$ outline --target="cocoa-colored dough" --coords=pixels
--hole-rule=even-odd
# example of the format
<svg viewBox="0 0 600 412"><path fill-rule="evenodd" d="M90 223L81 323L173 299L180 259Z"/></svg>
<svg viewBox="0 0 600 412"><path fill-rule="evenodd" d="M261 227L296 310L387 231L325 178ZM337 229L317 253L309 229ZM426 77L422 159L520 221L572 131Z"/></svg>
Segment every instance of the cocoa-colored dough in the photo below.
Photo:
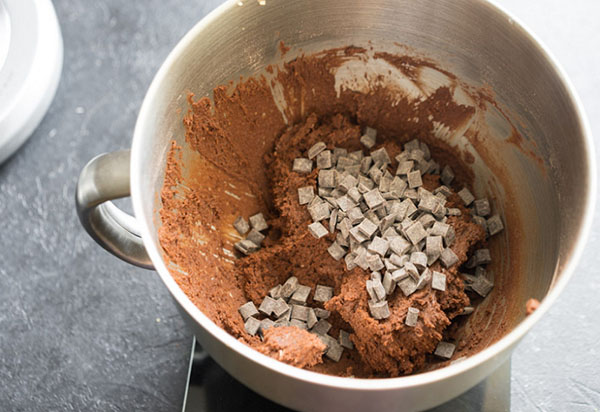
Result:
<svg viewBox="0 0 600 412"><path fill-rule="evenodd" d="M463 163L461 155L433 135L434 120L457 128L466 123L474 108L454 103L450 88L441 87L417 104L382 87L375 87L366 94L343 90L336 96L333 71L346 60L366 51L352 47L297 58L280 67L268 67L269 78L261 76L242 81L231 90L224 86L215 88L213 101L205 97L195 101L189 96L190 110L185 120L187 150L174 143L168 156L161 201L159 239L174 279L202 312L232 335L261 352L285 362L319 372L343 376L368 377L398 376L445 365L430 355L443 337L459 338L456 357L483 349L484 336L476 329L466 337L460 333L465 316L457 316L464 306L476 304L480 299L464 294L462 278L455 267L451 270L433 267L447 274L446 292L432 291L428 286L407 298L398 291L389 298L391 316L383 321L374 320L368 313L365 282L369 274L358 267L348 272L342 262L336 262L326 250L334 235L316 240L307 230L310 217L305 207L298 204L297 190L299 186L316 185L317 169L307 176L291 172L292 159L303 156L311 145L319 141L350 150L360 149L359 139L363 126L370 125L378 129L377 147L384 145L392 158L400 151L402 143L416 137L429 144L433 158L443 165L450 164L456 175L454 190L473 182L473 171ZM339 363L316 356L320 345L306 332L284 328L268 329L263 340L247 335L237 308L250 299L258 306L270 288L285 281L291 275L298 277L300 283L314 288L316 284L333 286L335 297L324 305L332 312L330 336L337 337L340 329L348 330L356 349L345 351ZM234 257L233 244L240 238L231 226L237 215L248 216L261 211L268 217L269 229L261 250L247 257ZM462 208L463 215L447 220L455 228L457 241L452 248L463 263L467 252L484 241L484 230L474 224L457 196L449 197L448 206ZM418 325L414 329L403 324L409 305L421 309ZM270 91L280 85L285 104L277 103ZM424 178L425 187L437 187L439 176L429 175ZM385 55L391 64L418 66L418 61L395 60ZM310 294L308 304L319 307ZM497 274L496 281L501 282L502 274ZM395 161L390 170L395 171Z"/></svg>
<svg viewBox="0 0 600 412"><path fill-rule="evenodd" d="M527 315L529 315L533 313L538 308L540 304L539 300L538 300L534 298L530 298L526 303L526 311Z"/></svg>
<svg viewBox="0 0 600 412"><path fill-rule="evenodd" d="M262 342L254 346L258 351L273 358L301 368L310 367L323 362L323 356L326 346L316 335L293 326L286 326L284 327L271 327L264 332L264 338Z"/></svg>
<svg viewBox="0 0 600 412"><path fill-rule="evenodd" d="M302 175L291 171L293 159L301 156L315 143L321 141L327 142L328 148L343 147L351 151L360 149L360 127L346 117L339 114L321 121L312 113L305 122L292 126L276 141L273 153L266 156L265 163L270 176L269 189L277 215L269 222L277 237L271 237L263 249L241 260L239 266L246 281L244 288L247 297L259 303L272 287L283 282L292 274L302 283L313 288L318 284L333 286L335 297L325 304L325 308L335 313L333 336L337 336L339 328L353 331L351 338L360 356L360 363L348 362L353 375L369 375L375 372L396 376L414 371L423 366L427 356L442 338L444 330L469 301L463 290L463 281L457 274L457 265L449 272L438 263L431 268L447 274L447 288L445 292L434 291L428 286L407 298L400 292L392 294L388 300L391 317L381 321L373 319L368 310L368 296L364 287L370 273L359 268L348 271L342 261L336 262L326 250L335 237L334 233L317 240L306 230L311 221L307 208L298 203L297 188L309 185L316 187L316 168L310 175ZM457 241L452 247L462 262L466 261L466 252L486 237L481 227L471 222L468 211L463 208L457 195L449 197L448 207L461 207L463 212L460 218L452 217L447 221L455 228ZM409 306L420 308L420 321L414 329L403 324ZM383 144L392 158L401 151L400 145L392 140ZM424 181L425 187L430 189L439 186L439 176L428 175ZM390 168L391 173L398 164L394 161Z"/></svg>

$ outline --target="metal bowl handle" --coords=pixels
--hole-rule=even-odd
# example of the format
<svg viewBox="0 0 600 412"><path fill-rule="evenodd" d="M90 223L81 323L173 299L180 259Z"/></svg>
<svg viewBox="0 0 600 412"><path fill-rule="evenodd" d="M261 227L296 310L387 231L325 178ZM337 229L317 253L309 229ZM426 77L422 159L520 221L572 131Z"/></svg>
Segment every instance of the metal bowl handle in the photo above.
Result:
<svg viewBox="0 0 600 412"><path fill-rule="evenodd" d="M101 246L109 252L127 262L137 266L149 269L154 269L137 229L138 223L135 218L120 210L110 201L116 199L130 196L130 150L125 150L100 155L90 160L81 172L78 180L76 192L76 208L81 223L91 237Z"/></svg>

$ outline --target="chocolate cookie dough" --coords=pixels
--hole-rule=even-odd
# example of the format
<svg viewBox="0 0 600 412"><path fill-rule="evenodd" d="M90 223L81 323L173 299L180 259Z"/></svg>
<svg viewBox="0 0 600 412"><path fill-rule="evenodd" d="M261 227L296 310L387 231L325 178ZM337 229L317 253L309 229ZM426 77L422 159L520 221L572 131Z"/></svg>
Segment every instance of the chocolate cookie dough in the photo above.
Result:
<svg viewBox="0 0 600 412"><path fill-rule="evenodd" d="M463 156L435 135L441 124L452 130L467 125L474 108L454 102L451 88L401 90L381 81L385 76L374 76L369 91L337 77L352 56L365 53L365 49L347 48L295 59L279 70L269 69L270 76L246 79L231 90L224 86L215 89L214 102L204 97L195 102L190 95L191 110L185 118L186 142L190 149L183 151L175 142L168 156L161 202L159 239L174 278L195 304L216 323L234 336L263 353L290 364L320 372L343 376L382 377L413 373L438 362L432 355L441 341L456 334L451 324L471 312L478 299L469 282L465 291L465 276L458 271L474 250L486 247L486 230L471 218L471 212L457 192L473 183L473 172L462 162ZM310 156L308 152L317 142L325 142L327 149L342 148L350 152L371 146L373 151L383 146L392 159L401 151L404 142L417 138L429 145L432 157L441 165L451 166L454 179L449 179L448 171L422 175L423 187L431 191L448 178L453 189L445 206L454 211L445 222L454 228L456 236L452 249L459 263L446 268L439 259L430 268L446 276L443 291L438 278L435 291L429 284L407 297L398 292L388 297L389 317L375 320L369 311L369 298L365 285L371 274L357 266L348 271L343 259L337 262L327 250L337 235L309 229L311 216L299 194L311 186L316 194L319 167L303 168L293 160ZM338 337L348 331L350 339L338 362L323 357L324 345L315 335L295 327L270 327L261 333L248 333L238 309L250 299L258 308L271 289L285 282L291 276L312 290L306 302L308 306L331 311L329 335ZM244 219L263 212L268 229L262 232L260 249L235 249L233 245L245 238L248 226ZM373 58L387 70L410 79L418 75L418 62L409 59L397 60L386 54L376 54ZM313 300L316 285L333 287L333 298L325 302ZM378 129L377 141L362 136L366 125ZM418 309L418 321L405 322L409 308ZM329 160L317 156L311 162L325 166ZM392 160L391 169L396 170L398 163Z"/></svg>
<svg viewBox="0 0 600 412"><path fill-rule="evenodd" d="M448 270L438 262L431 268L446 274L446 292L431 293L430 285L408 297L398 292L388 299L390 317L382 321L376 320L370 315L368 305L369 297L365 288L371 272L358 267L347 271L344 261L335 261L327 250L336 235L331 234L316 240L307 229L312 220L305 206L299 205L298 188L316 185L318 169L308 174L295 173L292 166L294 158L303 157L309 148L319 141L327 142L329 148L344 147L349 152L361 149L361 128L347 117L340 114L322 120L312 113L306 121L288 128L275 143L273 152L264 159L270 177L269 188L277 216L269 222L279 237L272 245L240 260L238 266L245 281L244 290L247 297L259 303L272 287L294 274L302 284L314 288L319 284L334 287L334 297L324 305L332 312L334 328L352 330L350 337L363 364L351 366L354 373L383 373L395 376L412 372L422 367L428 356L442 339L444 330L470 301L464 290L463 280L458 274L458 267L467 260L467 252L485 239L485 231L472 221L468 210L457 194L451 194L446 207L461 209L461 215L449 217L448 222L455 229L456 239L452 247L461 262ZM404 321L409 307L419 308L421 321L414 327L405 326ZM432 190L439 185L440 175L424 175L424 188ZM383 144L392 159L401 151L401 144L386 140ZM391 169L396 170L397 162L393 161Z"/></svg>
<svg viewBox="0 0 600 412"><path fill-rule="evenodd" d="M326 346L317 336L299 328L291 326L284 326L286 327L270 328L264 332L264 340L255 346L255 349L273 358L301 368L313 366L323 361L322 357L325 350Z"/></svg>

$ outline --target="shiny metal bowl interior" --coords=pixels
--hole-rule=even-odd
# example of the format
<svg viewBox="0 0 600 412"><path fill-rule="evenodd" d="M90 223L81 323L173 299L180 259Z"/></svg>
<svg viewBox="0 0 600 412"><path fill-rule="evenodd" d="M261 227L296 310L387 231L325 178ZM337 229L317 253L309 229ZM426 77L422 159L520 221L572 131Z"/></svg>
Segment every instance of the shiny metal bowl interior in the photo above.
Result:
<svg viewBox="0 0 600 412"><path fill-rule="evenodd" d="M143 104L136 128L132 153L132 195L136 217L141 221L144 243L159 273L193 327L199 340L212 356L237 378L262 394L297 409L308 393L324 405L336 410L362 405L386 410L400 401L409 409L420 409L433 406L459 394L485 377L507 358L512 348L554 300L571 274L590 220L593 197L594 166L591 159L591 138L578 102L562 73L545 51L522 26L490 3L479 0L380 0L369 2L354 0L268 1L263 7L254 1L246 0L241 7L234 1L225 3L196 26L177 46L158 73ZM490 110L486 119L490 137L499 150L485 154L497 167L477 161L474 166L479 177L475 188L482 191L495 170L502 168L519 202L508 204L500 184L495 192L504 202L504 208L515 208L520 216L519 265L511 275L512 281L519 283L516 294L509 297L521 307L508 319L510 333L498 342L464 362L436 371L408 377L371 381L337 378L299 370L265 357L249 349L221 330L195 308L171 278L161 256L157 235L157 194L162 186L165 158L171 139L185 147L182 114L187 111L187 95L191 90L197 97L210 96L215 86L263 71L267 65L282 61L278 46L280 40L292 48L287 60L300 51L309 53L346 45L372 45L380 50L410 50L431 58L467 84L492 90L495 99L524 138L525 151L508 142L511 134L510 125L498 111ZM526 319L521 306L529 296L544 300L539 310Z"/></svg>

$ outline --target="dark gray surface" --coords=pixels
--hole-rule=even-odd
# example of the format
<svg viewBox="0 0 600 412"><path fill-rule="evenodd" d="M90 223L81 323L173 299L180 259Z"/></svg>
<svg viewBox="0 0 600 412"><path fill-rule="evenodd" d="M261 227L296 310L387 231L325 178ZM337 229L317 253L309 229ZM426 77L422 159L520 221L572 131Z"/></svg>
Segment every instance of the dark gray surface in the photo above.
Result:
<svg viewBox="0 0 600 412"><path fill-rule="evenodd" d="M179 411L184 389L191 338L157 275L122 263L95 245L78 225L73 202L75 180L82 166L96 154L129 147L135 120L144 93L161 62L185 31L220 2L175 0L101 1L55 0L65 42L65 65L56 100L34 136L16 155L0 167L0 218L3 224L0 243L0 410L73 410L126 411L134 410ZM600 409L599 348L600 285L596 268L600 267L600 226L596 223L583 261L559 302L525 339L513 357L513 410L588 411ZM564 65L584 101L595 134L600 136L600 106L597 95L600 88L599 4L594 1L505 0L500 2L534 29Z"/></svg>

